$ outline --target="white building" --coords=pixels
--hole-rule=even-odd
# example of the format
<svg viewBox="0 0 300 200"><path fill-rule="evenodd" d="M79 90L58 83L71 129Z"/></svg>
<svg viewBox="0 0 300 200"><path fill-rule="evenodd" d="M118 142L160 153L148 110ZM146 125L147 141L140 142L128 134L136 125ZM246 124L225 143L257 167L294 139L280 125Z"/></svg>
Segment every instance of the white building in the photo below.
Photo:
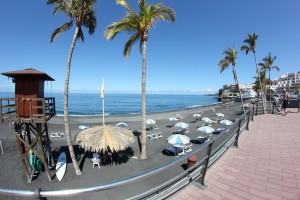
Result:
<svg viewBox="0 0 300 200"><path fill-rule="evenodd" d="M287 91L291 91L295 86L300 86L300 71L293 73L288 73L283 75L279 78L277 80L273 80L273 84L275 84L271 86L271 89L275 90L278 93L283 92L281 91L285 88Z"/></svg>

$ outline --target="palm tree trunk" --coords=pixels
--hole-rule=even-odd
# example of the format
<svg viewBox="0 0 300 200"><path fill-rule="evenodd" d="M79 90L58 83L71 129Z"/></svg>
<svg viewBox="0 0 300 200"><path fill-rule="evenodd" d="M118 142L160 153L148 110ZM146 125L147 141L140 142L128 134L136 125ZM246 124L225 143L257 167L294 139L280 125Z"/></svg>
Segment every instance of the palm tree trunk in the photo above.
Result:
<svg viewBox="0 0 300 200"><path fill-rule="evenodd" d="M271 85L270 72L270 68L269 70L269 91L270 97L269 96L270 99L270 103L271 101Z"/></svg>
<svg viewBox="0 0 300 200"><path fill-rule="evenodd" d="M265 100L264 93L262 86L262 84L259 71L258 68L257 60L256 58L256 54L257 53L253 52L255 61L256 69L256 73L257 71L260 87L261 93L263 106L264 114L266 114L266 104Z"/></svg>
<svg viewBox="0 0 300 200"><path fill-rule="evenodd" d="M75 171L77 175L81 175L82 173L78 165L75 154L72 141L71 133L69 125L69 112L68 101L69 87L69 83L70 71L72 55L75 47L76 39L78 34L79 28L77 27L74 34L71 45L68 57L66 69L66 73L64 91L64 118L65 128L67 143L72 161Z"/></svg>
<svg viewBox="0 0 300 200"><path fill-rule="evenodd" d="M236 83L238 87L240 97L242 105L242 107L245 118L246 120L245 110L243 100L240 89L239 85L238 78L235 65L233 65L233 71Z"/></svg>
<svg viewBox="0 0 300 200"><path fill-rule="evenodd" d="M147 159L146 150L146 42L147 44L146 40L143 40L142 53L142 120L141 118L142 125L141 144L141 152L140 159L142 160Z"/></svg>

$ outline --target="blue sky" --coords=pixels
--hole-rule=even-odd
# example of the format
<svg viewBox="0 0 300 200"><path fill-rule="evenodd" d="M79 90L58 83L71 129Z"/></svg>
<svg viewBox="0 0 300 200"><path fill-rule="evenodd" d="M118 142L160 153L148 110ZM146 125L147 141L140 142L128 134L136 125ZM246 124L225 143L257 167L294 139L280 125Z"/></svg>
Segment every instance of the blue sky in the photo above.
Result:
<svg viewBox="0 0 300 200"><path fill-rule="evenodd" d="M280 67L280 72L272 71L271 78L276 78L283 74L300 70L300 0L280 0L265 1L257 0L247 1L235 0L148 0L149 5L162 2L176 11L176 23L159 22L150 32L147 47L147 93L168 93L201 94L210 91L216 91L224 85L234 83L231 68L221 73L218 66L219 61L223 58L223 51L229 47L239 50L248 33L255 33L260 36L257 41L257 58L259 63L269 52L278 57L274 64ZM1 34L0 41L0 73L27 68L33 68L45 72L56 80L45 84L45 90L53 92L63 91L67 57L74 32L74 28L62 34L51 44L49 39L53 31L68 20L63 14L53 15L53 7L40 0L10 0L1 2L0 13ZM128 59L123 58L123 46L129 37L126 33L118 35L113 41L106 41L103 34L106 27L113 22L122 19L125 15L125 8L111 0L98 0L95 8L97 13L97 25L96 32L90 37L85 29L85 42L77 41L72 61L70 83L70 92L99 92L103 78L105 82L105 91L112 93L141 92L141 67L142 61L138 45L134 46ZM247 54L239 51L236 63L237 71L240 83L254 83L255 69L253 53ZM12 90L13 84L1 75L0 80L0 91ZM135 7L137 4L137 0L128 0L129 4Z"/></svg>

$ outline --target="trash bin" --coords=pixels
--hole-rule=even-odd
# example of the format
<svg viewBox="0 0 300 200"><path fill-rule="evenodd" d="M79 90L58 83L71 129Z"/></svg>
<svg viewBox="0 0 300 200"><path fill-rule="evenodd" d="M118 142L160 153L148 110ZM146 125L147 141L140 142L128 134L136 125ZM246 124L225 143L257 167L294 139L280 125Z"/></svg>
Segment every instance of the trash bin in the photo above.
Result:
<svg viewBox="0 0 300 200"><path fill-rule="evenodd" d="M196 164L197 160L197 157L193 155L188 158L187 168L189 168Z"/></svg>

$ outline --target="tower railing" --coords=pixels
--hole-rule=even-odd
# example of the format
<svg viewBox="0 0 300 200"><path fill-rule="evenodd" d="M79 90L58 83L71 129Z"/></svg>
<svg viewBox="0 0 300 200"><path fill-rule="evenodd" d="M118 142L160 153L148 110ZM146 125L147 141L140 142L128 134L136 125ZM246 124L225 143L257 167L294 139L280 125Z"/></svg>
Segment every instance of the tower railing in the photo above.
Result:
<svg viewBox="0 0 300 200"><path fill-rule="evenodd" d="M45 123L50 119L56 114L55 107L55 98L51 97L47 97L49 98L24 98L20 99L16 98L0 98L0 120L3 122L11 122L18 123L22 122L27 123ZM19 112L19 101L28 101L29 103L29 115L27 116L20 116L18 110Z"/></svg>

